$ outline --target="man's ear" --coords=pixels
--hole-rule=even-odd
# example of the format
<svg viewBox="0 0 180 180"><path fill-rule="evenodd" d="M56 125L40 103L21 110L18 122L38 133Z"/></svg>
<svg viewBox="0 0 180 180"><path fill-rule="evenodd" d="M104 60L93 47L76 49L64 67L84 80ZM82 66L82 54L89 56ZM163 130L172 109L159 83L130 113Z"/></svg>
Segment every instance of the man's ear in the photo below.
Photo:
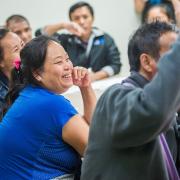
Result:
<svg viewBox="0 0 180 180"><path fill-rule="evenodd" d="M140 55L140 69L142 69L147 72L150 73L152 70L152 66L151 66L153 58L149 55L145 53L144 53Z"/></svg>
<svg viewBox="0 0 180 180"><path fill-rule="evenodd" d="M41 74L41 73L37 70L33 72L33 75L36 80L40 82L41 82L42 79Z"/></svg>

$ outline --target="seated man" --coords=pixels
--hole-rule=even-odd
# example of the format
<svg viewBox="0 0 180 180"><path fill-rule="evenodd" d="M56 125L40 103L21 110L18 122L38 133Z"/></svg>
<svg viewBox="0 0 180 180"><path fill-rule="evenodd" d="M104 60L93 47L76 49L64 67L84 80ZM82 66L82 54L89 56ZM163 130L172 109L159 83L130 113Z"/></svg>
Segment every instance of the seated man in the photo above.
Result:
<svg viewBox="0 0 180 180"><path fill-rule="evenodd" d="M2 110L5 102L5 97L9 89L9 81L11 73L12 67L13 69L13 64L14 60L20 57L20 51L22 48L24 44L22 40L14 33L4 28L1 28L0 31L0 114L2 114Z"/></svg>
<svg viewBox="0 0 180 180"><path fill-rule="evenodd" d="M130 77L125 80L120 84L113 85L101 96L97 104L92 121L90 129L89 141L82 166L82 180L107 180L111 179L134 180L179 180L176 167L169 149L176 146L175 137L171 136L169 147L164 136L175 122L175 115L180 106L180 55L179 51L180 47L180 37L176 43L173 42L177 39L177 34L173 26L164 22L156 22L149 24L145 24L140 27L130 39L128 49L129 62L132 73ZM172 47L168 54L164 54Z"/></svg>
<svg viewBox="0 0 180 180"><path fill-rule="evenodd" d="M25 44L31 40L32 38L32 29L31 29L29 21L23 16L21 15L16 14L14 15L13 15L7 18L6 23L6 27L11 31L15 33L23 40Z"/></svg>
<svg viewBox="0 0 180 180"><path fill-rule="evenodd" d="M72 61L74 66L82 66L91 69L92 73L91 74L92 81L101 79L106 78L115 74L119 73L121 65L120 60L120 55L117 47L113 39L109 35L105 33L101 30L97 28L93 28L92 26L94 19L94 14L93 9L88 3L84 2L79 2L70 7L69 13L69 17L72 22L66 23L64 22L46 26L45 28L40 30L36 32L36 35L45 34L52 35L58 31L63 29L67 29L71 34L55 34L69 55Z"/></svg>

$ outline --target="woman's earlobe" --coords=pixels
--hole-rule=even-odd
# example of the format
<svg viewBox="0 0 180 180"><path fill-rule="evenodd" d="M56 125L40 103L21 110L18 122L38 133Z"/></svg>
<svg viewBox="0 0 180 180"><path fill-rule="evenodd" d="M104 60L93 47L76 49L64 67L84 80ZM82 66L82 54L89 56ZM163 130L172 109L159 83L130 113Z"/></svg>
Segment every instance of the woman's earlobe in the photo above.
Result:
<svg viewBox="0 0 180 180"><path fill-rule="evenodd" d="M42 80L41 76L38 75L36 78L39 82L40 81Z"/></svg>
<svg viewBox="0 0 180 180"><path fill-rule="evenodd" d="M153 71L152 70L150 66L147 66L146 70L149 72Z"/></svg>
<svg viewBox="0 0 180 180"><path fill-rule="evenodd" d="M0 66L2 68L4 68L4 65L3 61L1 61Z"/></svg>
<svg viewBox="0 0 180 180"><path fill-rule="evenodd" d="M42 78L36 70L34 73L33 71L33 75L36 80L40 82L42 79Z"/></svg>

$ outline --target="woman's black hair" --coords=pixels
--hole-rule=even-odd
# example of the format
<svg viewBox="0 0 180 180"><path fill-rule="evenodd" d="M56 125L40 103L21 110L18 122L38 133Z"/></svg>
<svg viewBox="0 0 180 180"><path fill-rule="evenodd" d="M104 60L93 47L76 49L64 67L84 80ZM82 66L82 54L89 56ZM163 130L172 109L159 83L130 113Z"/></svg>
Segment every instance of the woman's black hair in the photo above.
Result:
<svg viewBox="0 0 180 180"><path fill-rule="evenodd" d="M44 65L47 52L48 45L50 41L54 41L56 42L58 41L53 38L44 35L36 38L27 43L21 51L20 53L21 63L20 68L18 69L14 67L11 73L10 88L8 93L6 97L6 104L3 112L7 112L6 111L9 107L15 100L18 96L20 91L27 85L30 84L36 86L40 85L39 84L35 77L34 78L33 72L37 70L43 70L43 65Z"/></svg>
<svg viewBox="0 0 180 180"><path fill-rule="evenodd" d="M2 61L4 57L4 52L3 48L1 44L1 40L6 36L9 31L8 29L2 26L1 28L0 26L0 61Z"/></svg>
<svg viewBox="0 0 180 180"><path fill-rule="evenodd" d="M165 1L159 4L150 4L150 3L148 0L145 5L145 7L142 13L141 22L144 23L145 23L148 15L149 10L151 10L151 8L155 7L159 7L163 9L169 19L173 21L172 23L174 23L175 25L176 21L174 10L174 8L171 2L167 1Z"/></svg>

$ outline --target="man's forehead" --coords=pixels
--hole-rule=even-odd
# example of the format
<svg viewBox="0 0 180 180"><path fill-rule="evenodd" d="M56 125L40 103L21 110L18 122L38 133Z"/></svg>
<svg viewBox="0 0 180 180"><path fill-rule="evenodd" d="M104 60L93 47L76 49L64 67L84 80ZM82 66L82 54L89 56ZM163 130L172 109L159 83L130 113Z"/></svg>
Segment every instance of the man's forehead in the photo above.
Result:
<svg viewBox="0 0 180 180"><path fill-rule="evenodd" d="M29 27L29 23L26 21L11 21L8 26L8 28L12 31L14 31L22 28L23 27Z"/></svg>

